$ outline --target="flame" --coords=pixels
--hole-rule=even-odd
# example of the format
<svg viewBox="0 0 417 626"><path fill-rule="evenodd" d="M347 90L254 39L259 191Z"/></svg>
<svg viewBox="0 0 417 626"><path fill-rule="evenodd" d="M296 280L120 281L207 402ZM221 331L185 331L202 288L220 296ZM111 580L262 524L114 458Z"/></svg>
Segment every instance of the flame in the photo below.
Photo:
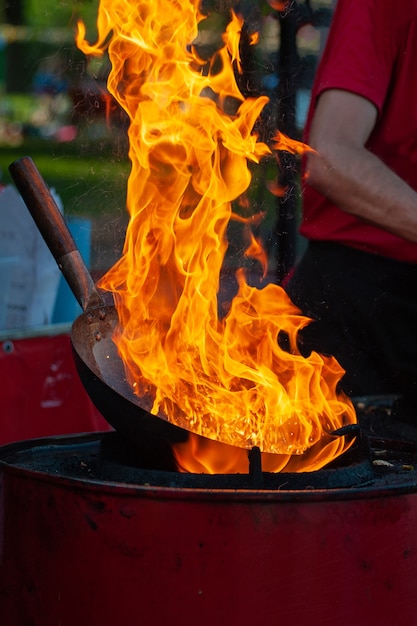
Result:
<svg viewBox="0 0 417 626"><path fill-rule="evenodd" d="M280 151L286 151L297 155L301 155L307 152L315 152L315 150L306 144L302 142L294 140L286 136L282 133L280 131L276 131L272 141L272 146L275 150Z"/></svg>
<svg viewBox="0 0 417 626"><path fill-rule="evenodd" d="M263 453L265 470L278 471L289 467L298 471L317 469L342 453L351 444L331 432L356 420L353 405L336 390L343 371L334 358L313 353L306 358L299 353L296 333L310 321L302 316L279 285L270 284L259 290L248 285L243 269L237 273L238 291L225 318L219 318L217 298L221 270L227 246L226 229L230 219L241 219L249 236L246 254L258 259L266 271L266 259L261 246L249 229L262 215L239 217L232 210L232 202L243 197L252 180L248 164L281 149L300 154L309 148L278 133L271 148L259 140L253 128L268 99L264 97L244 99L237 86L234 69L240 69L239 42L242 21L233 11L220 48L207 63L199 57L193 44L198 34L198 25L204 18L196 0L101 0L98 12L98 41L94 46L86 42L83 25L78 26L77 45L87 54L102 54L107 48L112 67L107 87L130 117L129 137L132 168L128 183L127 203L130 216L122 258L103 278L99 286L113 292L120 322L114 338L126 368L128 378L139 398L146 395L153 399L152 412L192 432L188 444L175 447L178 463L186 471L239 471L247 462L247 448L258 445Z"/></svg>
<svg viewBox="0 0 417 626"><path fill-rule="evenodd" d="M279 12L283 12L284 11L288 8L290 4L290 0L268 0L268 4L274 9Z"/></svg>

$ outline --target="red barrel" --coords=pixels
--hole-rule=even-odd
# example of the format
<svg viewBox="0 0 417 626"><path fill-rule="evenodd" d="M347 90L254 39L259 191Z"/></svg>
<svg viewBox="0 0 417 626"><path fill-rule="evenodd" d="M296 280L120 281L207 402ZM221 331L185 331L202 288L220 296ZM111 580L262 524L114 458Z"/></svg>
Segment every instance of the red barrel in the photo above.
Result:
<svg viewBox="0 0 417 626"><path fill-rule="evenodd" d="M267 626L414 626L417 622L417 492L401 489L375 490L291 491L212 490L141 486L67 478L49 471L31 470L1 461L0 466L0 617L4 626L169 626Z"/></svg>

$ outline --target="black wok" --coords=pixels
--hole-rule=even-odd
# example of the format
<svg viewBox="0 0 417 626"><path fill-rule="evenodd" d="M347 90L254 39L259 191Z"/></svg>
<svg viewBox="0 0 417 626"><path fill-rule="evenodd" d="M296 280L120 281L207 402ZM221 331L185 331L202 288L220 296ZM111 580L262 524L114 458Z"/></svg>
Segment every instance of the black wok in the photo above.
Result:
<svg viewBox="0 0 417 626"><path fill-rule="evenodd" d="M31 157L23 157L9 165L10 173L39 230L84 312L74 322L71 329L71 342L77 371L89 396L99 411L115 430L133 444L142 448L142 452L152 456L160 450L170 449L172 443L187 441L189 431L168 422L165 415L151 415L152 400L148 397L140 398L136 396L126 378L123 363L112 340L113 332L118 322L118 316L114 305L104 301L104 296L98 292L63 217Z"/></svg>

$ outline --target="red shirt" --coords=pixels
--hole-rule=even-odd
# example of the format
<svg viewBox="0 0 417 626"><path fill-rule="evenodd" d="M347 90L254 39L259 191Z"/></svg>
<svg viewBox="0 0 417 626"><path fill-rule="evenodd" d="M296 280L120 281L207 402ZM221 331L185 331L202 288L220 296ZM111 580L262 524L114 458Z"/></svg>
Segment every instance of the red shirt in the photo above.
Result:
<svg viewBox="0 0 417 626"><path fill-rule="evenodd" d="M351 91L368 99L376 105L379 114L375 128L366 146L411 186L417 190L417 0L338 0L326 47L314 83L310 111L306 127L306 140L308 144L308 130L317 97L326 89L335 88ZM417 245L365 222L341 210L320 194L307 185L304 191L304 214L300 232L308 239L334 241L403 261L417 263Z"/></svg>

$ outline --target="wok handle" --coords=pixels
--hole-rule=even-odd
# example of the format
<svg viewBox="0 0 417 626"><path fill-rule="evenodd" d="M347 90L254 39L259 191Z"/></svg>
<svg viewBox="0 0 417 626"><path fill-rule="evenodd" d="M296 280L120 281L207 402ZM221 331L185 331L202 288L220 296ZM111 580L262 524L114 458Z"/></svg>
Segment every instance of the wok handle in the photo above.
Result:
<svg viewBox="0 0 417 626"><path fill-rule="evenodd" d="M33 161L30 157L22 157L12 163L9 167L10 173L30 213L47 245L78 302L84 311L92 306L99 306L103 304L102 298L98 293L88 269L84 262L73 238L57 205L50 191Z"/></svg>

